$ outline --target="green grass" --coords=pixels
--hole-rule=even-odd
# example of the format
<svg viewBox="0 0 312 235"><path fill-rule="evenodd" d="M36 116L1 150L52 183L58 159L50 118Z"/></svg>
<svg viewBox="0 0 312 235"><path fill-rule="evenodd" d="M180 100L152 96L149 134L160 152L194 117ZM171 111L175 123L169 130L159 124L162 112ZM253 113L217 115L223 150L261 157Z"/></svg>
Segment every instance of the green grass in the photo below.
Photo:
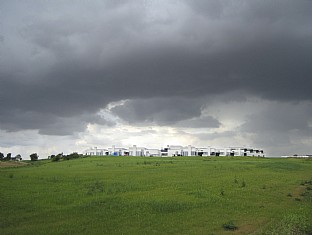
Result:
<svg viewBox="0 0 312 235"><path fill-rule="evenodd" d="M124 157L90 157L66 161L54 162L44 160L24 167L0 168L0 234L141 234L312 234L312 159L270 159L243 157L186 157L164 158Z"/></svg>

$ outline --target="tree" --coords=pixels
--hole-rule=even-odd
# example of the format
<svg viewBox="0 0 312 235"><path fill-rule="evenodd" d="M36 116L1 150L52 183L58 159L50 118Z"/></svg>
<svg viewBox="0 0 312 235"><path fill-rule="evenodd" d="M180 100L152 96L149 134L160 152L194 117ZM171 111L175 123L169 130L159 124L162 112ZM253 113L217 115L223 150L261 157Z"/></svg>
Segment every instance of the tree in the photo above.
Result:
<svg viewBox="0 0 312 235"><path fill-rule="evenodd" d="M66 160L75 159L81 157L81 155L76 152L74 152L68 155L63 155L63 159Z"/></svg>
<svg viewBox="0 0 312 235"><path fill-rule="evenodd" d="M12 154L11 153L7 153L5 160L9 161L10 159L11 161L11 156Z"/></svg>
<svg viewBox="0 0 312 235"><path fill-rule="evenodd" d="M52 162L53 161L58 161L62 158L63 154L61 153L56 155L51 155Z"/></svg>
<svg viewBox="0 0 312 235"><path fill-rule="evenodd" d="M35 161L38 160L39 157L37 153L34 153L30 154L30 157L31 161Z"/></svg>
<svg viewBox="0 0 312 235"><path fill-rule="evenodd" d="M49 156L48 155L48 159L52 159L56 156L53 154Z"/></svg>
<svg viewBox="0 0 312 235"><path fill-rule="evenodd" d="M4 160L4 155L1 151L0 154L0 160Z"/></svg>

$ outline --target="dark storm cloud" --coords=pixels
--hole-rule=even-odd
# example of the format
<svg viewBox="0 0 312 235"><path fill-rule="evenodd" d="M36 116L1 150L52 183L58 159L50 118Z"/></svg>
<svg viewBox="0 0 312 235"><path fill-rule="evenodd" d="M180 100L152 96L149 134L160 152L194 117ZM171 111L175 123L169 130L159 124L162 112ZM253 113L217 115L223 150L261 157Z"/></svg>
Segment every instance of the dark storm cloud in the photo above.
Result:
<svg viewBox="0 0 312 235"><path fill-rule="evenodd" d="M256 133L263 132L276 132L283 133L291 131L299 131L304 134L312 135L312 128L311 124L312 118L312 114L311 103L304 102L302 103L283 103L285 104L276 103L270 106L259 114L248 115L245 123L241 126L241 130L245 132Z"/></svg>
<svg viewBox="0 0 312 235"><path fill-rule="evenodd" d="M76 132L84 131L88 124L91 123L91 124L96 123L111 126L115 124L110 121L104 119L97 115L93 114L80 114L79 118L67 117L63 117L60 114L42 113L30 111L12 110L8 110L1 118L0 129L4 129L10 132L18 131L22 129L27 130L33 130L38 129L40 134L53 135L69 135Z"/></svg>
<svg viewBox="0 0 312 235"><path fill-rule="evenodd" d="M114 113L131 124L141 124L145 122L150 123L161 125L171 125L182 120L189 119L195 117L200 116L201 112L201 103L196 100L191 99L179 98L171 97L170 99L162 98L147 99L131 100L126 101L122 104L114 107L110 110Z"/></svg>
<svg viewBox="0 0 312 235"><path fill-rule="evenodd" d="M311 24L312 1L219 1L166 1L157 3L150 1L93 1L74 5L63 2L29 2L20 4L12 1L1 4L3 14L1 21L3 26L0 65L0 100L1 104L0 117L2 130L39 129L41 133L62 134L62 129L67 134L74 130L76 122L80 129L86 124L85 113L93 114L113 101L129 99L126 104L114 108L114 112L131 123L152 121L163 126L201 116L202 98L209 100L213 96L240 90L245 95L253 95L268 99L283 101L291 101L312 100L310 89L312 85L312 28ZM62 128L63 123L70 118L74 121L66 128ZM216 127L220 124L211 117L211 126ZM35 115L33 121L27 115ZM154 100L150 104L144 99ZM183 99L185 106L179 102ZM19 118L11 118L13 114Z"/></svg>
<svg viewBox="0 0 312 235"><path fill-rule="evenodd" d="M237 132L233 131L224 131L226 132L218 133L217 132L211 133L199 133L194 135L200 138L200 139L204 139L208 141L211 141L216 139L225 138L232 138L236 136Z"/></svg>
<svg viewBox="0 0 312 235"><path fill-rule="evenodd" d="M215 118L211 116L201 116L201 117L184 120L181 121L176 124L176 126L180 127L189 128L216 128L220 127L221 123Z"/></svg>
<svg viewBox="0 0 312 235"><path fill-rule="evenodd" d="M312 122L312 115L311 102L300 102L284 103L274 102L260 113L247 116L246 122L236 131L244 133L245 137L256 143L272 153L289 154L308 154L311 150Z"/></svg>

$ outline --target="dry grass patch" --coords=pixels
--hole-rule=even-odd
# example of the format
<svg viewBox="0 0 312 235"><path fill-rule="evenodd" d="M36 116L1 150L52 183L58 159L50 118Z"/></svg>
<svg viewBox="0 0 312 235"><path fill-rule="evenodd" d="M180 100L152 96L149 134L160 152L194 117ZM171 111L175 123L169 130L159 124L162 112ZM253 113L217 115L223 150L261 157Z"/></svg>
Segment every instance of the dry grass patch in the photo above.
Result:
<svg viewBox="0 0 312 235"><path fill-rule="evenodd" d="M13 167L19 167L28 165L28 163L15 161L1 161L0 164L0 168Z"/></svg>

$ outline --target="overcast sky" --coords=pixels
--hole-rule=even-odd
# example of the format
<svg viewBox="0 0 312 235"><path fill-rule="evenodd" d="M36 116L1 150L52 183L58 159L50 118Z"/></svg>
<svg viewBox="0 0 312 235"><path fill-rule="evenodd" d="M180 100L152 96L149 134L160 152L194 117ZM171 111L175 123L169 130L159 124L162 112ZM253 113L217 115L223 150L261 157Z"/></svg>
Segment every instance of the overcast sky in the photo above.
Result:
<svg viewBox="0 0 312 235"><path fill-rule="evenodd" d="M129 146L134 144L151 147L160 147L169 144L204 146L249 146L263 148L267 155L274 156L288 154L312 154L312 0L127 0L112 0L68 1L58 0L32 1L2 0L0 4L0 152L27 155L37 151L42 158L60 152L82 151L88 147Z"/></svg>

